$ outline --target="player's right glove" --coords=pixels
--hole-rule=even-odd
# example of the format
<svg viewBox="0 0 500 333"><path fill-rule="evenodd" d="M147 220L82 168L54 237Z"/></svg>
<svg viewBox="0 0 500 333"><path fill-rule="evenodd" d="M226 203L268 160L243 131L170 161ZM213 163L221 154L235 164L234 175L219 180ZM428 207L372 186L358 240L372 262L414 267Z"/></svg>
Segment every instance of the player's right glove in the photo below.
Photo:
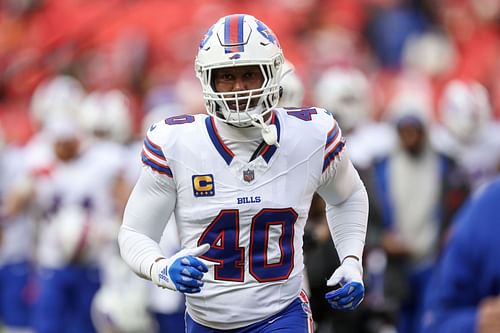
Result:
<svg viewBox="0 0 500 333"><path fill-rule="evenodd" d="M210 244L204 244L193 249L184 249L169 258L163 258L153 263L151 267L150 274L152 282L161 287L179 291L183 293L196 293L200 292L203 285L202 278L208 270L207 266L196 257L202 255L210 249Z"/></svg>

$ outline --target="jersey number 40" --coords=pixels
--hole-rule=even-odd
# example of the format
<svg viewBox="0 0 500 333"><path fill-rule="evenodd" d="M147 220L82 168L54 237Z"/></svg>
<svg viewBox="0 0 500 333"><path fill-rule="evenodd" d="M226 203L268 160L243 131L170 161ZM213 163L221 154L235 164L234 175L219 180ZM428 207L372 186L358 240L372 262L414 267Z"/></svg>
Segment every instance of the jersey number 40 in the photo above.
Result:
<svg viewBox="0 0 500 333"><path fill-rule="evenodd" d="M250 235L249 258L249 273L259 282L277 281L287 279L293 270L294 262L294 225L299 215L291 208L284 209L262 209L252 219ZM244 248L239 246L239 210L222 210L197 241L199 245L206 243L210 244L211 248L201 258L218 263L215 267L215 280L243 282L244 278L245 257ZM270 238L270 227L275 228L281 228L281 233L278 242L280 253L279 261L269 262L268 257L268 249Z"/></svg>

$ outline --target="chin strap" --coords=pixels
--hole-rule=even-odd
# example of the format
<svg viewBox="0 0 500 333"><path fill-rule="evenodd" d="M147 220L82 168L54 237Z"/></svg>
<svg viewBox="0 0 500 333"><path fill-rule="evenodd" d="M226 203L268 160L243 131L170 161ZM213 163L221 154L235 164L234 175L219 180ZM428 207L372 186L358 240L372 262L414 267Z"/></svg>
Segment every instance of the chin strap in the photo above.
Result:
<svg viewBox="0 0 500 333"><path fill-rule="evenodd" d="M265 122L261 114L257 114L259 115L253 115L252 118L252 125L261 128L261 134L265 142L269 145L274 145L279 148L279 144L277 141L278 136L277 133L277 129L276 125L272 124L269 125L265 123Z"/></svg>

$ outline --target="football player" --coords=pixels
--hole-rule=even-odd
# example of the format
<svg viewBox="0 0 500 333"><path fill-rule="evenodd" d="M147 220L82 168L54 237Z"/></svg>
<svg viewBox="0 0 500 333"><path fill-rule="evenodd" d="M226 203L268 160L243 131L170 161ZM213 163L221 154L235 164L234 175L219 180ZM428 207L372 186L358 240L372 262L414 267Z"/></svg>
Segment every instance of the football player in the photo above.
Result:
<svg viewBox="0 0 500 333"><path fill-rule="evenodd" d="M4 331L8 333L14 332L23 333L32 333L30 319L32 309L31 305L33 293L29 292L32 290L31 278L33 271L33 255L35 235L34 225L26 212L15 212L15 204L8 194L22 182L27 171L25 165L25 155L22 149L3 141L3 135L0 127L0 320Z"/></svg>
<svg viewBox="0 0 500 333"><path fill-rule="evenodd" d="M312 323L307 296L301 289L303 276L302 236L313 194L317 191L325 199L330 230L342 263L326 283L333 288L325 296L334 309L353 310L362 302L364 294L362 259L367 224L368 200L365 188L350 160L340 128L330 112L320 108L276 108L280 95L280 80L284 62L283 52L275 35L264 23L250 15L237 14L222 17L210 28L201 42L195 64L196 74L201 82L208 115L187 115L170 117L151 126L144 140L142 159L144 166L126 207L119 237L119 242L122 256L135 272L161 287L176 290L186 295L186 333L213 332L312 332ZM158 244L163 228L174 212L183 250L168 258L164 256Z"/></svg>
<svg viewBox="0 0 500 333"><path fill-rule="evenodd" d="M76 121L62 117L56 120L52 118L44 129L53 149L53 159L46 164L41 161L39 165L30 166L29 175L23 188L16 188L12 192L17 209L31 211L38 224L37 246L36 257L38 266L37 277L38 294L34 305L32 321L35 332L59 332L68 331L81 332L95 332L90 316L90 304L100 285L99 259L102 247L109 237L108 233L116 232L116 213L113 201L114 184L121 167L119 158L108 151L97 150L82 146L84 138Z"/></svg>
<svg viewBox="0 0 500 333"><path fill-rule="evenodd" d="M468 183L472 189L477 189L491 180L497 174L500 167L500 123L492 119L492 108L488 90L482 85L476 81L451 80L445 87L439 102L439 109L442 125L437 125L432 134L431 140L438 150L453 157L464 170Z"/></svg>

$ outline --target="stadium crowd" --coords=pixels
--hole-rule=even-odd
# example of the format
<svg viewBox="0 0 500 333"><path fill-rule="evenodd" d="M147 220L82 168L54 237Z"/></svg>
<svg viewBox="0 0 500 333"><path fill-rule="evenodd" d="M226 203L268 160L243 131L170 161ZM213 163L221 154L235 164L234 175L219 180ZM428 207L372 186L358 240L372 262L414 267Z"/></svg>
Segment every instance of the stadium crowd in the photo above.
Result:
<svg viewBox="0 0 500 333"><path fill-rule="evenodd" d="M440 270L441 256L454 236L454 223L465 202L494 180L500 172L500 0L252 0L177 0L4 0L0 5L0 318L4 332L183 332L183 295L160 289L134 275L119 258L116 240L124 206L141 167L142 138L151 124L166 117L205 112L200 86L193 69L197 42L214 19L230 13L248 13L266 22L278 36L291 73L284 77L281 106L296 107L314 105L331 111L340 124L354 164L366 185L371 203L364 261L366 294L360 309L349 313L333 311L323 296L328 291L325 282L339 264L328 229L322 200L318 195L313 202L303 242L308 281L305 288L310 297L316 333L431 333L437 304L431 286ZM177 252L179 244L172 222L162 236L165 254ZM466 326L479 333L493 332L483 314L481 324ZM491 312L500 311L499 300L488 303ZM500 283L500 273L496 272L497 294ZM481 311L480 298L472 305Z"/></svg>

